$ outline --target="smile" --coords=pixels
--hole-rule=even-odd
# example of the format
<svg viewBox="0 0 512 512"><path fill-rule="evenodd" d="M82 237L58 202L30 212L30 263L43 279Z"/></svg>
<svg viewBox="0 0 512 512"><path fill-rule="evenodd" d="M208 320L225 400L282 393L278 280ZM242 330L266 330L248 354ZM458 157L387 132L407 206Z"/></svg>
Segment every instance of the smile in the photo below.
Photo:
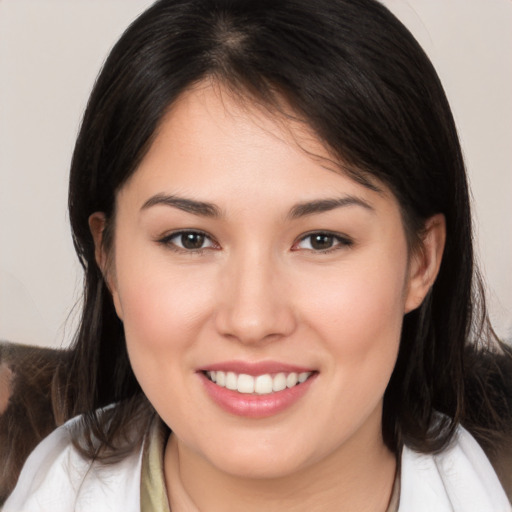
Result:
<svg viewBox="0 0 512 512"><path fill-rule="evenodd" d="M274 375L268 373L260 375L254 376L242 373L238 374L231 371L206 371L205 374L207 378L218 386L230 390L243 394L249 394L264 395L278 392L292 388L307 381L313 372L300 372L302 373L292 372L286 373L282 372Z"/></svg>
<svg viewBox="0 0 512 512"><path fill-rule="evenodd" d="M214 364L197 372L206 394L215 404L228 413L242 417L254 419L270 417L291 408L307 394L319 375L319 371L311 369L279 362L248 363L239 361L233 361Z"/></svg>

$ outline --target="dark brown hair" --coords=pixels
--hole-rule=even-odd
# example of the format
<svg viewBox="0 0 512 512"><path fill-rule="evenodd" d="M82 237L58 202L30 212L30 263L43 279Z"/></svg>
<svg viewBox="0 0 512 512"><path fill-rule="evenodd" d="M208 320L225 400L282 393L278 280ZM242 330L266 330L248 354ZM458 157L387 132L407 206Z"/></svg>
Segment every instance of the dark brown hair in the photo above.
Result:
<svg viewBox="0 0 512 512"><path fill-rule="evenodd" d="M137 168L148 149L165 112L182 93L207 76L227 86L233 92L275 110L284 98L299 119L307 123L340 160L356 180L370 176L387 185L399 201L408 233L419 234L425 219L439 212L446 216L447 241L439 276L421 307L405 316L397 364L384 397L383 433L387 445L395 450L405 443L426 453L444 448L459 423L465 424L483 442L490 442L509 425L511 407L502 388L508 384L499 364L510 365L510 352L496 341L487 326L480 281L474 268L469 197L463 160L454 122L443 88L432 65L409 31L382 5L373 0L160 0L142 14L127 30L111 52L92 91L75 148L70 175L69 208L75 247L86 274L82 321L76 337L69 373L76 395L70 404L68 414L83 414L88 439L100 439L100 451L87 441L80 446L90 456L120 455L141 438L126 440L133 420L153 414L130 368L121 321L117 318L108 289L94 258L94 246L87 222L92 212L103 211L107 219L106 244L111 242L116 193ZM115 402L119 405L98 414L97 410Z"/></svg>

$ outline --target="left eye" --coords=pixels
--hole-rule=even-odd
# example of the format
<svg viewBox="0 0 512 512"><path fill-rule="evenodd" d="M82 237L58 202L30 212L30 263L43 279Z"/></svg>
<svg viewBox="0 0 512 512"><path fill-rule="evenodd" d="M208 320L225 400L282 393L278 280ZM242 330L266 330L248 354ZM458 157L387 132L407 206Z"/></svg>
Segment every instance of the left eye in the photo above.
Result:
<svg viewBox="0 0 512 512"><path fill-rule="evenodd" d="M161 241L167 245L171 245L183 250L190 251L195 251L207 248L214 248L216 245L209 236L202 232L192 231L181 231L168 236Z"/></svg>
<svg viewBox="0 0 512 512"><path fill-rule="evenodd" d="M316 233L311 233L305 236L294 245L293 249L304 249L314 251L327 251L335 248L339 246L348 246L352 245L352 241L345 237L331 233L318 232Z"/></svg>

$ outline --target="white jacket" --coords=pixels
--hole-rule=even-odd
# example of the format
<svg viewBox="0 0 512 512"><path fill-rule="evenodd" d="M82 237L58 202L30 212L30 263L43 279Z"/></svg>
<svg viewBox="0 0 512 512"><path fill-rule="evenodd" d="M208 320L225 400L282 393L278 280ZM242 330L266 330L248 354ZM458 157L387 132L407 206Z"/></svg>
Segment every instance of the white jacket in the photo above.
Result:
<svg viewBox="0 0 512 512"><path fill-rule="evenodd" d="M140 480L142 456L142 450L125 458L121 462L106 466L84 460L71 443L71 428L77 421L76 417L58 428L42 441L30 455L23 468L15 489L4 505L2 512L108 512L119 511L128 512L135 511L140 512Z"/></svg>
<svg viewBox="0 0 512 512"><path fill-rule="evenodd" d="M71 444L69 427L76 419L59 428L44 440L29 457L22 471L16 488L5 504L2 512L105 512L109 511L140 512L140 484L142 449L118 463L107 466L84 461ZM419 454L405 447L402 453L401 466L401 483L399 512L511 512L512 508L490 463L479 445L467 431L460 427L452 444L440 454L434 455Z"/></svg>

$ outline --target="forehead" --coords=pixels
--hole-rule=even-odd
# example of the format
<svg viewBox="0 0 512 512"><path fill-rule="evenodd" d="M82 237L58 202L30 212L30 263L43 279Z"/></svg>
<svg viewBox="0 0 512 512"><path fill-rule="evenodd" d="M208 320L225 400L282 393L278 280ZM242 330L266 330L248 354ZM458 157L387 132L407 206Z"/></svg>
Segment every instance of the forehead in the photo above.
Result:
<svg viewBox="0 0 512 512"><path fill-rule="evenodd" d="M141 194L175 191L189 195L204 194L222 196L250 191L268 196L280 194L285 190L295 199L305 200L320 193L365 193L372 192L386 196L390 194L384 185L374 180L364 185L352 178L350 170L322 143L309 126L284 106L278 111L271 111L268 107L248 98L233 94L224 88L215 84L203 82L182 94L165 115L155 135L152 145L137 170L121 192L135 181Z"/></svg>
<svg viewBox="0 0 512 512"><path fill-rule="evenodd" d="M307 123L299 118L283 98L273 105L265 104L252 97L240 93L211 80L205 80L181 94L165 115L157 131L155 142L151 150L156 151L163 144L175 139L175 146L189 149L195 143L203 151L207 149L200 141L216 144L226 152L236 151L241 153L244 141L251 139L251 144L261 152L267 150L275 152L281 149L292 149L306 153L309 157L341 171L342 165L319 139Z"/></svg>

